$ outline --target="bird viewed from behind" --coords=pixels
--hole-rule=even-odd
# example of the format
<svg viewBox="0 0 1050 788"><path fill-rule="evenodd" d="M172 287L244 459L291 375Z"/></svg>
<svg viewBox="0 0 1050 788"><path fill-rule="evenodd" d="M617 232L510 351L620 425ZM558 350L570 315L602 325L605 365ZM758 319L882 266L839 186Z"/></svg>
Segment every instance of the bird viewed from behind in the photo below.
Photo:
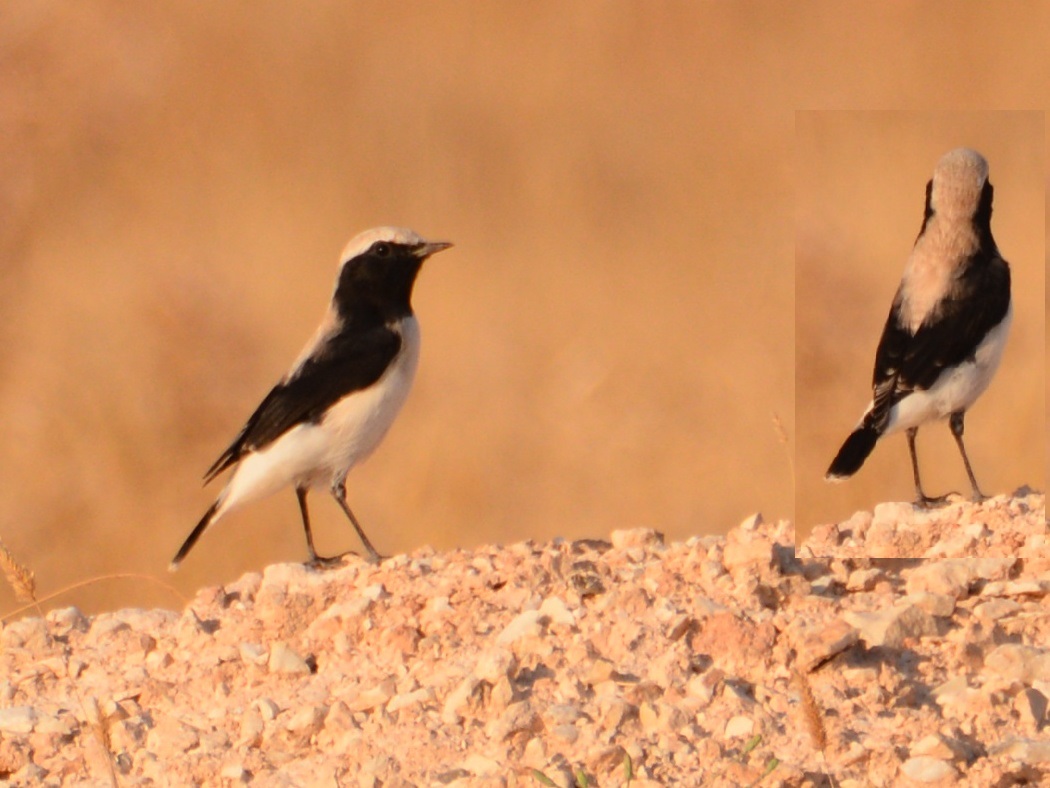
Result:
<svg viewBox="0 0 1050 788"><path fill-rule="evenodd" d="M974 501L985 497L978 487L963 441L965 413L988 386L999 365L1012 318L1010 268L1000 254L991 232L993 191L985 158L975 151L963 147L944 154L927 185L923 223L908 260L876 351L870 404L832 462L824 478L835 482L856 474L880 438L904 430L909 446L917 505L924 506L943 502L947 496L929 497L922 488L915 445L918 427L929 422L947 418L966 470Z"/></svg>
<svg viewBox="0 0 1050 788"><path fill-rule="evenodd" d="M351 468L375 450L400 410L411 387L419 357L420 331L411 306L412 289L421 266L428 257L451 246L448 242L428 242L408 228L381 227L358 234L344 249L333 295L323 321L284 377L272 388L238 434L205 474L205 483L232 467L228 483L185 541L169 567L174 570L206 530L230 512L290 485L296 490L311 564L321 566L339 561L316 554L306 502L307 492L316 486L328 489L356 530L371 560L380 558L346 502L345 480Z"/></svg>

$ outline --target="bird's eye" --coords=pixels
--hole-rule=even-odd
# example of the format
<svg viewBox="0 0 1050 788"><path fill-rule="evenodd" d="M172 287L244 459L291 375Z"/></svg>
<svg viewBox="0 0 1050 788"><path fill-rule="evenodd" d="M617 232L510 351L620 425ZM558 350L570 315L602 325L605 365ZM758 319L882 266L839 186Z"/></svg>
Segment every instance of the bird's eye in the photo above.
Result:
<svg viewBox="0 0 1050 788"><path fill-rule="evenodd" d="M373 248L375 254L380 257L385 257L389 255L391 250L390 245L384 242L377 242Z"/></svg>

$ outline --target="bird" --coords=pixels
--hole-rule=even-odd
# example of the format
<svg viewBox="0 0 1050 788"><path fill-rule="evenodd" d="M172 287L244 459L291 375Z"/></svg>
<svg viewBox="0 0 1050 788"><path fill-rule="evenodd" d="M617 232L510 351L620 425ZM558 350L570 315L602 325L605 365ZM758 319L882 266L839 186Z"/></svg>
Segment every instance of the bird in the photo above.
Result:
<svg viewBox="0 0 1050 788"><path fill-rule="evenodd" d="M926 186L925 207L921 227L894 298L875 354L871 402L831 463L824 479L838 482L856 473L882 437L905 431L911 460L917 507L925 508L946 502L948 495L932 497L923 492L915 444L918 427L945 418L961 455L975 502L986 498L978 486L963 440L965 414L988 386L999 366L1013 317L1010 268L999 252L991 231L993 192L986 159L974 149L958 148L943 154Z"/></svg>
<svg viewBox="0 0 1050 788"><path fill-rule="evenodd" d="M421 332L411 305L412 287L426 258L453 245L448 242L429 242L407 228L379 227L357 234L344 248L330 304L319 327L288 370L263 399L233 440L203 475L205 485L227 469L233 469L226 484L177 552L168 568L174 572L202 535L230 512L291 485L296 492L311 566L321 568L339 563L343 556L323 557L316 553L307 506L307 493L313 488L327 488L355 529L372 563L382 560L347 503L345 482L350 469L375 451L406 400L418 364Z"/></svg>

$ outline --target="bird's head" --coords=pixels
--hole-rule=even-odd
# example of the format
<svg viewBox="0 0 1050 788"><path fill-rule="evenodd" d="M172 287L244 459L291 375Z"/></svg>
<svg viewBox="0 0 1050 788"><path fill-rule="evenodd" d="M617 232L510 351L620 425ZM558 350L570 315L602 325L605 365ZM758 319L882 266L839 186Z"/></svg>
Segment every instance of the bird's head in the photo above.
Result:
<svg viewBox="0 0 1050 788"><path fill-rule="evenodd" d="M340 271L333 299L334 304L344 313L366 306L378 310L386 316L411 313L410 300L413 284L423 262L430 256L451 246L449 242L428 242L409 228L379 227L361 233L349 241L341 256Z"/></svg>
<svg viewBox="0 0 1050 788"><path fill-rule="evenodd" d="M957 148L942 156L935 168L932 179L928 186L928 205L932 212L947 218L973 219L985 201L990 214L991 186L988 181L988 164L984 157L976 151L966 148Z"/></svg>

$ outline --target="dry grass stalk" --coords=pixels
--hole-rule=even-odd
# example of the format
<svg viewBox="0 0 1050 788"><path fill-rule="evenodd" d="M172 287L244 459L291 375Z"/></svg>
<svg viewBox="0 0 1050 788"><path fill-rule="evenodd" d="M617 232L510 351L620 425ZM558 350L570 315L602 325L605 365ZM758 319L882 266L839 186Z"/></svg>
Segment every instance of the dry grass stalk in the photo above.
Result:
<svg viewBox="0 0 1050 788"><path fill-rule="evenodd" d="M36 603L36 586L34 573L16 560L5 544L0 539L0 568L19 601L27 603Z"/></svg>
<svg viewBox="0 0 1050 788"><path fill-rule="evenodd" d="M77 699L89 727L104 750L111 785L115 788L119 785L109 731L110 720L100 720L97 701L91 696L85 702L76 683L70 672L68 661L69 655L67 649L62 649L62 663L74 694ZM16 560L5 544L0 539L0 568L19 601L34 609L42 619L45 615L40 601L36 596L36 586L34 573ZM54 648L55 644L49 632L46 636L49 648Z"/></svg>
<svg viewBox="0 0 1050 788"><path fill-rule="evenodd" d="M827 745L827 735L823 720L823 716L813 694L812 689L805 675L800 671L795 670L795 676L800 692L803 715L807 730L817 749L823 754Z"/></svg>

